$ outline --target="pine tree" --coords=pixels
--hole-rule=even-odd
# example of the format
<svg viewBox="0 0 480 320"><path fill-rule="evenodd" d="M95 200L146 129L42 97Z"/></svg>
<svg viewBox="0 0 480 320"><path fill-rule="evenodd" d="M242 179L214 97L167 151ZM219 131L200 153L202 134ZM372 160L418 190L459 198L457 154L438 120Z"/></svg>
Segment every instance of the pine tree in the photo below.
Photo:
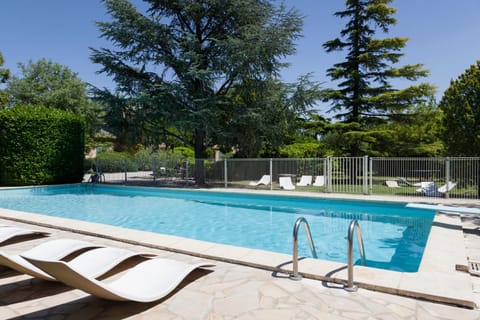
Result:
<svg viewBox="0 0 480 320"><path fill-rule="evenodd" d="M369 132L376 124L388 121L393 117L403 114L408 107L424 102L434 91L434 87L425 83L408 87L404 89L396 89L390 82L394 79L405 79L413 81L428 75L428 71L422 70L423 64L406 65L399 67L394 67L403 55L400 51L406 45L408 38L395 37L379 39L373 38L377 32L388 34L390 26L396 23L394 16L396 9L388 6L391 0L346 0L346 10L334 13L337 17L349 19L341 33L341 37L328 41L323 45L327 52L342 51L346 52L345 60L328 69L327 74L332 80L338 82L338 89L327 89L324 93L324 100L332 103L331 112L337 112L336 117L349 125L350 155L357 156L363 154L362 143L373 138Z"/></svg>

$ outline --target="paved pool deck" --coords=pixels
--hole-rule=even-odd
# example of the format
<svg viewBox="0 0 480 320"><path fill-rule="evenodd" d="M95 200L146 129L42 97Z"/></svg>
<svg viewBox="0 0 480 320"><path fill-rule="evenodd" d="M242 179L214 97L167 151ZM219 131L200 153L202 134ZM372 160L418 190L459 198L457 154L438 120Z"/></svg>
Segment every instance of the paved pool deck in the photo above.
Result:
<svg viewBox="0 0 480 320"><path fill-rule="evenodd" d="M292 268L290 255L230 246L74 220L0 209L0 224L12 224L52 232L51 238L80 238L100 244L123 247L141 251L152 251L162 257L188 261L209 261L215 264L213 272L197 271L175 292L164 299L150 304L105 301L56 283L47 282L11 272L0 273L0 319L35 319L117 319L121 318L150 319L480 319L480 313L476 306L480 300L478 278L463 271L469 259L480 257L480 241L476 230L480 224L475 215L462 215L451 212L440 212L436 215L419 271L415 273L405 273L355 266L354 281L361 288L355 293L346 292L341 285L348 278L345 264L313 259L300 259L299 270L305 277L300 282L287 279ZM36 239L2 247L2 252L15 253L25 250L46 239ZM477 202L464 203L466 207L477 207Z"/></svg>

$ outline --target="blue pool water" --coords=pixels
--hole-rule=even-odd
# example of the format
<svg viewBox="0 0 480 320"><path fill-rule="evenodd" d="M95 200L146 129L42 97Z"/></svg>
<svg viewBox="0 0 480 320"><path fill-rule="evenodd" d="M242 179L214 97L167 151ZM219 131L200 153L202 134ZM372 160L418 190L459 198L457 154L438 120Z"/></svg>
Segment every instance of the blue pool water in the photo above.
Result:
<svg viewBox="0 0 480 320"><path fill-rule="evenodd" d="M347 243L346 238L348 225L353 218L359 220L364 240L368 266L408 272L417 271L430 230L434 214L432 210L406 208L404 203L376 202L322 199L316 198L260 195L182 190L92 185L61 186L0 190L0 207L9 209L95 222L219 243L292 254L292 229L297 218L303 216L308 220L319 258L333 261L346 262ZM299 255L311 257L305 234L302 227L299 237Z"/></svg>

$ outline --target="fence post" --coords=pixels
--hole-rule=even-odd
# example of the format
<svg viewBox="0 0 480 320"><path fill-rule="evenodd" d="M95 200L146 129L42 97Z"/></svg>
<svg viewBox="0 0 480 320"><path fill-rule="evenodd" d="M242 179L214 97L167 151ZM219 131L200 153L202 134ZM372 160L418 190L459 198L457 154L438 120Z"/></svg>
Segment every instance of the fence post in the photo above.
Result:
<svg viewBox="0 0 480 320"><path fill-rule="evenodd" d="M153 183L156 184L156 173L157 175L156 168L156 164L155 157L152 157L151 160L152 171L153 179Z"/></svg>
<svg viewBox="0 0 480 320"><path fill-rule="evenodd" d="M371 157L369 157L369 190L368 194L370 195L373 194L373 161Z"/></svg>
<svg viewBox="0 0 480 320"><path fill-rule="evenodd" d="M328 156L326 159L326 170L327 168L326 176L327 192L331 193L332 191L332 156Z"/></svg>
<svg viewBox="0 0 480 320"><path fill-rule="evenodd" d="M228 182L227 169L227 158L224 158L224 179L225 187L227 190L228 186Z"/></svg>
<svg viewBox="0 0 480 320"><path fill-rule="evenodd" d="M445 198L448 199L449 197L449 190L450 172L450 159L451 158L447 157L445 159L445 171L446 182L445 182L447 187L446 190L445 194Z"/></svg>
<svg viewBox="0 0 480 320"><path fill-rule="evenodd" d="M363 193L364 195L368 195L368 157L366 154L363 158Z"/></svg>
<svg viewBox="0 0 480 320"><path fill-rule="evenodd" d="M125 160L124 163L124 183L127 184L127 160Z"/></svg>
<svg viewBox="0 0 480 320"><path fill-rule="evenodd" d="M273 190L273 162L272 158L270 158L269 165L270 182L270 190Z"/></svg>

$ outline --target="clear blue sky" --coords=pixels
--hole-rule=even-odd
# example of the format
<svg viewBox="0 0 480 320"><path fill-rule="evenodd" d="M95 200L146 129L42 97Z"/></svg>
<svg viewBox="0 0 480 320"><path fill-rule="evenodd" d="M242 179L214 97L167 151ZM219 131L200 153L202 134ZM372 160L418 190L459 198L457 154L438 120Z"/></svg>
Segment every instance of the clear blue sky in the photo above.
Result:
<svg viewBox="0 0 480 320"><path fill-rule="evenodd" d="M0 35L0 48L5 60L4 67L9 68L14 75L18 75L17 63L45 58L69 67L72 71L77 72L82 80L98 87L114 87L106 76L95 73L101 68L89 60L90 52L89 47L109 46L107 42L99 37L99 33L94 22L106 20L105 9L99 0L0 0L0 20L2 24ZM437 97L440 98L452 79L456 78L480 58L480 0L394 0L391 5L397 9L397 24L391 28L390 36L399 36L411 38L403 52L405 56L401 63L423 63L430 72L430 76L424 80L438 87ZM303 38L298 41L297 53L287 59L292 65L281 73L285 81L292 82L301 74L314 73L314 79L323 83L322 87L329 87L329 80L325 74L327 69L343 58L342 54L327 54L322 47L323 43L338 36L345 22L333 16L334 12L344 9L344 0L285 0L286 6L297 8L301 14L305 16ZM132 0L133 3L143 5L141 0ZM398 84L400 88L412 83Z"/></svg>

